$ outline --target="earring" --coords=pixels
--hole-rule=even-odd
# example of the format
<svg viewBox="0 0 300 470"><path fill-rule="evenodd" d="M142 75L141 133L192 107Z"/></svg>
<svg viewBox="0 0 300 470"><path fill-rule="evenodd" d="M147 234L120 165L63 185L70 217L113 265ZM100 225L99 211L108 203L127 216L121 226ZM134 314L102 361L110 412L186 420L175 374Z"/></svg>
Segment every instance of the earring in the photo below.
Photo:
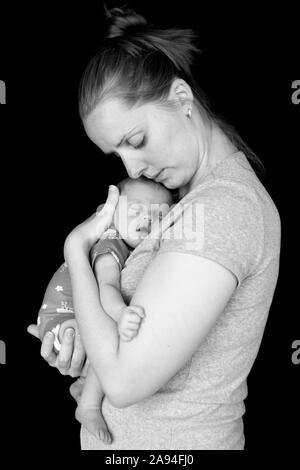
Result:
<svg viewBox="0 0 300 470"><path fill-rule="evenodd" d="M190 107L187 112L187 116L190 120L191 118L192 111Z"/></svg>

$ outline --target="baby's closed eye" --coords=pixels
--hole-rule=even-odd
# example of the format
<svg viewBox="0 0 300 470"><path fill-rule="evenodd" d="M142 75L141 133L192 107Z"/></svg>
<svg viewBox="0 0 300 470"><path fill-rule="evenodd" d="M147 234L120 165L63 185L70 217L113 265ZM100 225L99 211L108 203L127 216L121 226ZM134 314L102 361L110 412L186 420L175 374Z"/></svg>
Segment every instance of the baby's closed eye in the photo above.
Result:
<svg viewBox="0 0 300 470"><path fill-rule="evenodd" d="M141 205L135 204L133 205L131 205L128 209L128 214L131 215L137 215L141 212L142 208Z"/></svg>

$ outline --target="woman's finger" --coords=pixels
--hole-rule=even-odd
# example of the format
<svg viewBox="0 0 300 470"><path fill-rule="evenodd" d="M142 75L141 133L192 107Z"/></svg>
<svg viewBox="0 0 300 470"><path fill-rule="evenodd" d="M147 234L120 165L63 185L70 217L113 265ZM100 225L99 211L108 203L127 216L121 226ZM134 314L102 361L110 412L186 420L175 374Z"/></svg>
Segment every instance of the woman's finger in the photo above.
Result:
<svg viewBox="0 0 300 470"><path fill-rule="evenodd" d="M109 187L108 196L103 209L106 210L110 211L113 213L114 213L116 206L118 202L119 196L119 191L117 187L118 186L110 185Z"/></svg>
<svg viewBox="0 0 300 470"><path fill-rule="evenodd" d="M74 349L72 358L71 363L71 367L69 373L72 377L76 377L80 375L81 375L84 361L86 356L85 351L78 332L76 332L75 335L74 345Z"/></svg>
<svg viewBox="0 0 300 470"><path fill-rule="evenodd" d="M59 331L58 334L59 341L61 342L63 338L65 330L68 328L73 328L76 332L78 328L77 325L77 323L75 318L71 318L71 319L63 321L60 325Z"/></svg>
<svg viewBox="0 0 300 470"><path fill-rule="evenodd" d="M89 358L87 358L83 367L82 372L81 370L81 375L82 377L86 377L86 375L87 375L90 364L89 360L87 359Z"/></svg>
<svg viewBox="0 0 300 470"><path fill-rule="evenodd" d="M111 185L109 188L108 196L106 201L103 207L99 212L97 210L97 218L99 218L99 223L101 224L101 228L99 225L99 229L106 230L111 224L119 198L119 191L117 187Z"/></svg>
<svg viewBox="0 0 300 470"><path fill-rule="evenodd" d="M97 207L96 214L97 215L98 215L104 207L105 205L106 204L102 203Z"/></svg>
<svg viewBox="0 0 300 470"><path fill-rule="evenodd" d="M39 339L39 330L37 325L36 324L32 324L28 326L27 331L29 333Z"/></svg>
<svg viewBox="0 0 300 470"><path fill-rule="evenodd" d="M56 361L57 357L56 353L54 351L54 343L55 337L53 333L49 332L47 332L43 339L41 347L41 355L50 365L54 365Z"/></svg>
<svg viewBox="0 0 300 470"><path fill-rule="evenodd" d="M73 328L69 328L65 330L61 344L61 348L58 356L58 360L57 364L60 371L63 375L67 374L69 369L70 369L73 352L74 346L74 334L75 332Z"/></svg>

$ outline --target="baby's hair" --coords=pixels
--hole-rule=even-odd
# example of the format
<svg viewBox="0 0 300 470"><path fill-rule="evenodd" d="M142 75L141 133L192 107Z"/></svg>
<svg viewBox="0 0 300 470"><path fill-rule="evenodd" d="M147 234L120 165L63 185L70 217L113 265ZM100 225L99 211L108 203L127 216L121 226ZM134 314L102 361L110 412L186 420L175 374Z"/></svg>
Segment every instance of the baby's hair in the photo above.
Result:
<svg viewBox="0 0 300 470"><path fill-rule="evenodd" d="M117 98L130 107L135 105L153 102L169 109L174 109L178 105L167 99L171 85L175 78L182 78L189 84L195 97L195 103L203 119L210 127L214 124L221 128L233 144L264 171L263 164L243 139L235 128L224 120L222 116L213 113L207 96L194 79L191 71L195 55L201 52L196 44L197 34L191 29L177 27L165 28L148 24L145 18L126 6L108 9L103 1L107 22L107 33L101 45L86 67L79 86L79 113L83 123L100 102L108 98Z"/></svg>

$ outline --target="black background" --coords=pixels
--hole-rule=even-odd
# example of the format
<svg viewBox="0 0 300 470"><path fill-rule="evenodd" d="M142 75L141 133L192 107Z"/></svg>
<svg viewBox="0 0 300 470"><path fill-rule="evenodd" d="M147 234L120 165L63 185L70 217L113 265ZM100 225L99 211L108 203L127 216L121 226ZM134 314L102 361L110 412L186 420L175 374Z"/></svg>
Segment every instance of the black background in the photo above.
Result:
<svg viewBox="0 0 300 470"><path fill-rule="evenodd" d="M60 375L55 369L48 367L39 354L40 342L26 333L27 324L35 322L48 279L62 262L64 240L72 228L90 215L106 196L108 184L117 182L126 173L117 158L103 155L84 133L77 112L77 90L82 71L103 35L103 15L101 2L55 4L51 2L3 10L5 28L1 29L1 50L0 79L7 83L7 105L0 106L1 128L2 250L3 273L0 339L7 343L7 365L0 365L2 399L0 404L1 426L7 445L15 439L18 445L34 449L79 449L79 426L74 417L75 404L67 392L72 379ZM244 420L247 450L296 449L300 421L298 384L300 365L291 364L292 342L300 337L297 276L298 254L296 218L298 214L299 105L294 105L291 100L293 81L299 78L299 48L296 41L296 14L293 8L263 12L257 7L243 5L239 8L221 10L214 4L209 10L196 2L186 1L178 5L170 1L158 2L128 1L151 22L167 26L179 25L194 28L200 36L199 45L204 50L195 71L199 83L211 98L215 110L225 116L240 132L264 163L266 174L261 179L279 210L282 226L282 244L280 274L261 348L248 380L249 393ZM119 2L106 2L110 6Z"/></svg>

